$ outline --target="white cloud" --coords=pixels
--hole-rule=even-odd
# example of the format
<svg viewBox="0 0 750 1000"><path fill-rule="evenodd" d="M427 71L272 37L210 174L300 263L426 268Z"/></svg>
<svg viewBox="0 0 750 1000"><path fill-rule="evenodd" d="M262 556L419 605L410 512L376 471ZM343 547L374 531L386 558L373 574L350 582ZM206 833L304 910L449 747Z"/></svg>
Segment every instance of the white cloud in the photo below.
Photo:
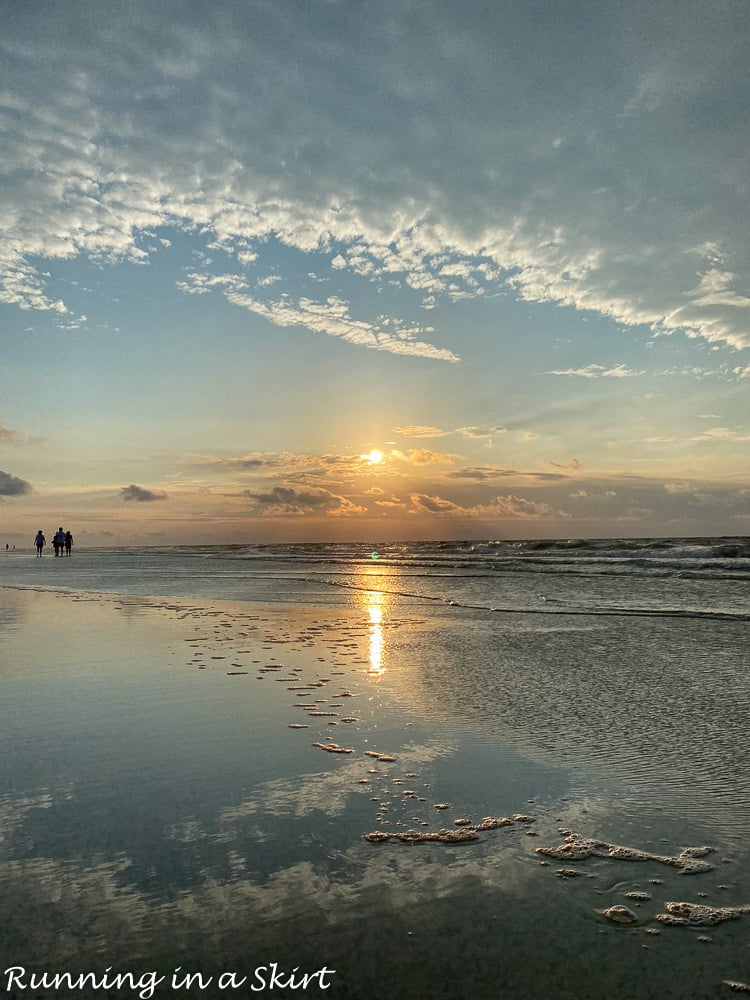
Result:
<svg viewBox="0 0 750 1000"><path fill-rule="evenodd" d="M745 442L750 441L750 433L735 430L725 427L716 427L707 430L700 435L692 438L693 441L710 441L717 442L721 441L738 442Z"/></svg>
<svg viewBox="0 0 750 1000"><path fill-rule="evenodd" d="M457 361L458 357L450 350L437 348L425 342L414 339L420 332L419 328L396 328L393 333L366 321L353 319L349 314L349 303L335 296L331 296L324 302L319 302L303 297L296 301L286 298L264 302L235 290L226 293L229 301L259 315L274 324L283 327L299 326L336 337L360 346L392 353L440 360Z"/></svg>
<svg viewBox="0 0 750 1000"><path fill-rule="evenodd" d="M503 275L522 300L560 303L667 333L679 328L713 343L750 347L747 289L750 283L746 206L747 20L745 6L731 1L672 0L598 7L572 0L568 18L536 17L534 5L484 6L470 18L451 4L407 9L391 0L338 20L334 31L314 4L303 9L284 0L218 0L208 11L187 6L179 33L167 8L136 0L101 17L93 0L74 5L51 5L40 20L33 5L15 5L5 22L0 73L5 134L0 162L3 179L0 302L63 315L69 307L47 287L36 262L85 255L100 261L146 262L159 240L142 247L138 238L167 226L206 233L215 246L251 264L270 235L302 251L331 248L331 266L376 281L397 280L431 298L477 295ZM249 298L244 307L299 325L378 349L454 361L453 351L383 337L369 324L336 314L321 318L314 305L258 304ZM618 366L598 374L621 378L634 373Z"/></svg>
<svg viewBox="0 0 750 1000"><path fill-rule="evenodd" d="M213 275L193 271L188 273L185 280L177 283L179 290L187 294L204 295L216 289L228 289L237 292L247 289L247 284L240 276L231 274Z"/></svg>
<svg viewBox="0 0 750 1000"><path fill-rule="evenodd" d="M507 431L505 427L499 426L480 427L476 426L468 426L457 429L457 432L469 438L482 439L492 438L499 435L504 435Z"/></svg>
<svg viewBox="0 0 750 1000"><path fill-rule="evenodd" d="M404 437L427 438L432 438L458 434L474 439L490 439L506 433L507 429L502 426L468 426L457 428L453 430L447 430L425 425L409 425L401 427L393 427L394 432Z"/></svg>
<svg viewBox="0 0 750 1000"><path fill-rule="evenodd" d="M430 426L424 425L407 425L409 426L393 427L394 432L402 436L408 437L425 438L433 438L446 436L454 432Z"/></svg>
<svg viewBox="0 0 750 1000"><path fill-rule="evenodd" d="M631 377L644 374L642 371L635 371L628 368L623 363L612 367L598 364L591 364L577 369L551 370L543 374L562 376L574 376L588 378L611 377L618 378Z"/></svg>

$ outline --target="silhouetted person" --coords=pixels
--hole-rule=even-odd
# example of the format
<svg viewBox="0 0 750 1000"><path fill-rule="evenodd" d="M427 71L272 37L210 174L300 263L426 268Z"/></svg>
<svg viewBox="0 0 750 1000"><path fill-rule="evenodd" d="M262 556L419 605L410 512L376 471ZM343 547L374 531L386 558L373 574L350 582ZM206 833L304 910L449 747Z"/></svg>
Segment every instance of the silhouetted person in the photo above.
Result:
<svg viewBox="0 0 750 1000"><path fill-rule="evenodd" d="M73 543L73 537L71 531L65 531L65 538L64 542L66 555L70 557Z"/></svg>
<svg viewBox="0 0 750 1000"><path fill-rule="evenodd" d="M65 533L61 526L53 537L54 556L62 555L65 544Z"/></svg>
<svg viewBox="0 0 750 1000"><path fill-rule="evenodd" d="M43 553L43 549L46 543L45 537L41 529L37 533L35 540L35 544L37 549L37 553L38 557L41 557Z"/></svg>

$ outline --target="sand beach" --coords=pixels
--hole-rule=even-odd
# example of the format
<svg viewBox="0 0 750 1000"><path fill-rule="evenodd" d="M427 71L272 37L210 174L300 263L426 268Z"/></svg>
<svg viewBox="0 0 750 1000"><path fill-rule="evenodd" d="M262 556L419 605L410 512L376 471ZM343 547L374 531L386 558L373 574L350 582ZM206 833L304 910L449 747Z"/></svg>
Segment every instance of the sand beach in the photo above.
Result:
<svg viewBox="0 0 750 1000"><path fill-rule="evenodd" d="M0 871L3 989L10 996L279 996L484 998L721 997L750 978L747 747L740 737L747 704L747 677L738 671L744 622L692 620L546 619L519 613L502 617L368 589L337 605L130 595L60 587L59 570L56 584L0 586Z"/></svg>

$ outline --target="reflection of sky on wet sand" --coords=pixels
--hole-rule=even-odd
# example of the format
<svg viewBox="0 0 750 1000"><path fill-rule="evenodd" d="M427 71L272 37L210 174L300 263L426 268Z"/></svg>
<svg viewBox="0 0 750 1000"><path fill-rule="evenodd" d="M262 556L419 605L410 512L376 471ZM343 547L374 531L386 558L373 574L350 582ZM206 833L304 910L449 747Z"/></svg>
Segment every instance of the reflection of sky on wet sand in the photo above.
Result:
<svg viewBox="0 0 750 1000"><path fill-rule="evenodd" d="M629 984L623 995L635 997L667 996L673 971L667 969L681 929L657 939L645 938L642 927L632 932L605 926L596 910L624 899L624 890L648 887L655 898L638 909L642 917L652 919L666 898L685 898L678 876L659 866L617 864L600 859L583 870L594 877L565 881L526 857L516 830L508 829L467 848L410 848L356 844L333 860L324 849L319 859L280 866L261 882L249 869L250 857L232 853L232 878L218 879L207 873L194 886L166 900L128 882L129 858L94 859L84 866L42 858L0 865L4 897L4 953L30 966L48 964L53 954L60 968L89 968L105 964L120 968L188 968L248 970L274 959L317 969L323 961L338 970L342 997L488 997L493 980L520 997L563 996L553 991L554 982L570 984L571 996L594 1000L612 976ZM733 959L741 940L736 927L724 926L717 933L709 956L692 946L681 956L683 973L695 973L698 992L683 992L684 997L709 997L705 987L737 969ZM32 919L35 931L31 938L17 931ZM648 882L655 876L666 876L664 887Z"/></svg>
<svg viewBox="0 0 750 1000"><path fill-rule="evenodd" d="M95 860L85 866L39 858L25 862L7 862L0 866L6 913L24 899L27 909L39 915L34 939L22 948L25 962L48 960L53 942L59 947L62 931L67 939L62 957L92 957L105 945L113 960L140 956L149 943L144 934L178 948L204 940L199 953L207 953L206 941L217 944L250 925L258 932L263 921L283 922L299 916L309 920L312 933L320 920L333 929L365 914L375 898L379 899L378 916L407 902L412 907L456 893L466 880L480 879L487 888L502 889L503 895L517 898L523 894L524 872L500 844L491 863L467 855L451 857L451 865L433 863L428 857L409 857L408 852L383 852L366 845L356 845L342 857L348 871L347 880L332 878L321 863L301 862L277 869L262 883L246 871L247 859L235 856L237 878L219 881L208 875L190 890L163 901L127 882L128 857ZM97 934L91 938L91 919L97 922Z"/></svg>
<svg viewBox="0 0 750 1000"><path fill-rule="evenodd" d="M262 813L279 817L288 816L303 817L318 814L330 817L342 815L350 804L353 795L370 796L375 785L373 777L373 786L357 784L366 776L368 767L376 762L370 759L359 757L351 762L340 765L333 771L316 773L268 782L256 789L251 799L236 806L223 809L221 813L221 824L230 824L240 817ZM413 746L399 753L398 759L400 767L396 774L434 762L451 751L440 747Z"/></svg>
<svg viewBox="0 0 750 1000"><path fill-rule="evenodd" d="M499 981L520 996L549 996L549 972L537 971L538 993L525 993L543 940L545 960L566 971L580 998L602 996L587 992L592 962L605 974L625 975L633 948L640 952L645 938L610 937L595 911L620 900L618 893L657 875L665 880L665 898L683 898L678 874L612 868L599 858L586 866L587 877L568 883L540 865L534 846L559 844L558 818L575 829L647 849L675 827L639 826L630 803L628 841L617 833L621 803L601 795L562 804L558 797L567 787L559 763L546 768L504 748L494 727L502 718L502 701L484 699L484 719L472 709L454 671L430 671L457 654L440 628L410 628L375 591L363 591L357 613L332 617L247 616L155 602L79 601L48 593L15 597L31 611L26 620L50 626L56 641L6 639L13 667L0 675L0 885L4 902L0 943L12 962L115 964L239 968L288 957L292 964L336 963L348 976L341 996L371 1000L374 995L472 997L492 994ZM537 839L516 827L496 830L470 845L370 845L362 839L386 799L388 829L406 829L417 815L435 829L467 811L474 820L519 810L540 814ZM340 697L339 717L309 718L284 680L293 668L323 709ZM729 868L695 887L713 892L720 876L737 904L746 885ZM735 928L723 929L711 958L717 970L736 940ZM355 748L352 756L329 755L310 744L328 739ZM489 680L472 674L479 662L465 667L475 695L487 695ZM368 747L397 757L387 765L363 754ZM653 956L669 954L675 939L665 937ZM655 962L639 975L668 979ZM506 699L520 696L501 670ZM292 732L287 726L301 718L310 728ZM443 800L452 808L435 814L434 802ZM402 798L413 787L425 802ZM360 720L348 726L339 720L345 712Z"/></svg>
<svg viewBox="0 0 750 1000"><path fill-rule="evenodd" d="M750 766L748 742L743 736L750 709L750 690L746 682L744 624L720 622L667 621L587 620L559 625L554 630L522 615L500 622L488 615L463 628L446 617L437 619L431 632L405 630L391 660L398 681L389 688L393 698L418 713L435 727L467 732L512 745L530 759L585 771L585 780L619 784L649 801L652 809L667 796L677 815L686 814L711 826L720 823L733 838L743 836L747 821L746 775Z"/></svg>

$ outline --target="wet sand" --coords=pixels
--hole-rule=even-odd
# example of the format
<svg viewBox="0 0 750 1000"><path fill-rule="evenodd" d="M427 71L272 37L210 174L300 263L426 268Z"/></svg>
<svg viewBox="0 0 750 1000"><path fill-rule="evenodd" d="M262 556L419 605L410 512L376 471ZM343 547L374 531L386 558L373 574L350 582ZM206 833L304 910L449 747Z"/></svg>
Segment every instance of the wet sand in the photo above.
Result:
<svg viewBox="0 0 750 1000"><path fill-rule="evenodd" d="M600 998L604 996L705 998L724 995L750 978L746 909L750 896L744 858L720 838L668 841L669 831L618 813L617 804L570 794L567 772L458 727L447 735L399 693L399 670L408 679L414 640L428 644L433 623L415 616L376 621L361 612L113 597L0 588L0 867L2 968L21 966L28 970L198 970L210 981L195 996L256 995L249 988L219 989L221 972L251 975L258 968L337 970L325 992L313 978L304 996L472 999L485 996Z"/></svg>

